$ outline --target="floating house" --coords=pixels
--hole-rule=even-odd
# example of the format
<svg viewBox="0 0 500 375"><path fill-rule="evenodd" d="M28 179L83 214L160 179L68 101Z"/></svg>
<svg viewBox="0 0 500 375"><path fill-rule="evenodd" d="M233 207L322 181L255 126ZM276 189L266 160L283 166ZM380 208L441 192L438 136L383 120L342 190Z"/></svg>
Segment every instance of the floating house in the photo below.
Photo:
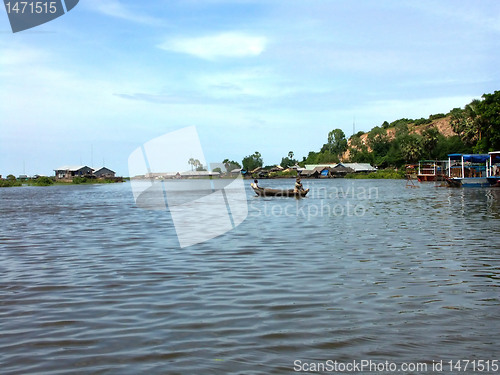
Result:
<svg viewBox="0 0 500 375"><path fill-rule="evenodd" d="M298 171L301 177L308 178L339 178L344 177L347 173L368 172L374 171L378 170L367 163L337 163L335 164L324 164L314 165L316 164L305 165L305 169Z"/></svg>
<svg viewBox="0 0 500 375"><path fill-rule="evenodd" d="M54 170L56 179L71 179L75 177L93 177L93 169L87 166L62 166Z"/></svg>
<svg viewBox="0 0 500 375"><path fill-rule="evenodd" d="M448 162L449 166L448 173L446 180L449 186L456 187L483 187L491 185L486 178L489 176L491 158L489 154L449 154L448 157L449 158Z"/></svg>
<svg viewBox="0 0 500 375"><path fill-rule="evenodd" d="M487 178L488 181L491 186L500 187L500 151L492 151L494 152L489 152L490 158L490 170L488 175Z"/></svg>
<svg viewBox="0 0 500 375"><path fill-rule="evenodd" d="M97 178L114 178L116 174L116 172L115 172L110 169L106 167L102 167L95 169L93 173Z"/></svg>

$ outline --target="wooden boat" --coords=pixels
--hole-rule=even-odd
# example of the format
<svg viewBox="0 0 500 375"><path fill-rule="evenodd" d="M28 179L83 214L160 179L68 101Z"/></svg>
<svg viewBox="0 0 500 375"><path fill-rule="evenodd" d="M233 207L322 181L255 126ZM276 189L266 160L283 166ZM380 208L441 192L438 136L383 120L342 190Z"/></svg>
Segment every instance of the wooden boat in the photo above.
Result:
<svg viewBox="0 0 500 375"><path fill-rule="evenodd" d="M490 160L490 155L486 154L449 154L449 165L448 176L444 179L450 187L486 187L491 185L487 180Z"/></svg>
<svg viewBox="0 0 500 375"><path fill-rule="evenodd" d="M492 151L494 152L489 152L490 158L489 172L487 178L488 181L491 187L500 187L500 151Z"/></svg>
<svg viewBox="0 0 500 375"><path fill-rule="evenodd" d="M445 172L447 168L447 160L423 160L419 162L417 178L419 182L440 181L444 180Z"/></svg>
<svg viewBox="0 0 500 375"><path fill-rule="evenodd" d="M269 197L275 196L278 197L305 197L309 191L309 189L308 189L301 191L294 191L294 189L274 189L258 187L256 188L252 186L253 189L258 196Z"/></svg>
<svg viewBox="0 0 500 375"><path fill-rule="evenodd" d="M491 177L487 177L488 183L489 181L490 186L495 187L500 187L500 176L489 176Z"/></svg>

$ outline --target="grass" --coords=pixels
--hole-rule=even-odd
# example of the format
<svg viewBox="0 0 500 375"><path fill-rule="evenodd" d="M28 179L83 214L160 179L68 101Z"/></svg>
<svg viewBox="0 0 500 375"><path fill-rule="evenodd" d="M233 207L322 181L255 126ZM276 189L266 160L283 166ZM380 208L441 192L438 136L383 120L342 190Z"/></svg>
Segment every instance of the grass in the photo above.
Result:
<svg viewBox="0 0 500 375"><path fill-rule="evenodd" d="M40 176L40 177L33 179L25 179L21 180L13 178L4 179L0 179L0 187L17 187L25 185L32 186L41 186L64 185L87 184L105 184L109 183L124 182L119 179L93 179L82 177L76 177L71 181L66 181L56 180L55 177Z"/></svg>
<svg viewBox="0 0 500 375"><path fill-rule="evenodd" d="M6 180L0 179L0 187L9 187L22 186L22 185L21 181L13 180Z"/></svg>
<svg viewBox="0 0 500 375"><path fill-rule="evenodd" d="M405 170L384 169L375 172L363 173L351 173L346 175L345 178L356 179L404 179L406 175Z"/></svg>

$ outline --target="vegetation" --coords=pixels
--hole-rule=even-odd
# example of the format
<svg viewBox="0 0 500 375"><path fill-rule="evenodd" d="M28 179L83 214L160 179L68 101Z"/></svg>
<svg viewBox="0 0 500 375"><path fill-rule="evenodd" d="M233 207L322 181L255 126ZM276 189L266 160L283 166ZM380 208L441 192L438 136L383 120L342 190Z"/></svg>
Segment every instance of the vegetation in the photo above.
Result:
<svg viewBox="0 0 500 375"><path fill-rule="evenodd" d="M483 153L500 149L500 90L492 94L484 94L481 100L474 100L463 108L455 108L446 115L441 113L430 116L426 119L413 120L405 118L390 123L386 121L379 127L375 127L366 134L361 132L351 136L349 149L351 162L366 162L381 168L394 167L398 168L410 163L414 163L422 159L446 159L449 153ZM430 124L434 121L449 116L450 125L457 135L446 137ZM410 131L410 128L419 125L430 125L420 133ZM389 137L387 130L393 129L394 137ZM366 137L366 143L362 142L361 137Z"/></svg>
<svg viewBox="0 0 500 375"><path fill-rule="evenodd" d="M246 157L242 160L243 168L244 169L248 171L250 171L263 166L263 160L261 154L257 151L253 154Z"/></svg>
<svg viewBox="0 0 500 375"><path fill-rule="evenodd" d="M298 163L298 161L294 159L294 152L290 150L287 157L283 157L281 161L280 166L286 169L287 168L291 166L293 166Z"/></svg>
<svg viewBox="0 0 500 375"><path fill-rule="evenodd" d="M242 167L239 163L228 159L224 159L222 163L223 163L227 172L230 172L235 169L241 169Z"/></svg>
<svg viewBox="0 0 500 375"><path fill-rule="evenodd" d="M0 179L0 187L11 187L20 186L23 184L19 181L17 181L14 177L13 181L12 179Z"/></svg>
<svg viewBox="0 0 500 375"><path fill-rule="evenodd" d="M74 177L72 180L73 184L83 184L88 182L88 179L85 177Z"/></svg>
<svg viewBox="0 0 500 375"><path fill-rule="evenodd" d="M295 170L284 170L286 171L282 171L270 172L268 176L271 178L287 178L296 177L297 175L297 171Z"/></svg>
<svg viewBox="0 0 500 375"><path fill-rule="evenodd" d="M472 147L474 153L482 153L500 149L500 91L496 91L492 94L485 94L482 96L483 100L474 100L463 108L455 108L450 112L451 118L450 122L454 130L459 136L463 143Z"/></svg>
<svg viewBox="0 0 500 375"><path fill-rule="evenodd" d="M191 158L188 160L188 164L190 164L193 171L194 168L197 171L206 171L206 170L203 165L198 159Z"/></svg>
<svg viewBox="0 0 500 375"><path fill-rule="evenodd" d="M391 169L380 170L375 172L363 173L351 173L346 175L345 178L356 179L401 179L406 177L406 173L404 169L399 170Z"/></svg>
<svg viewBox="0 0 500 375"><path fill-rule="evenodd" d="M54 184L54 180L52 178L45 176L41 176L33 180L32 185L39 186L49 186Z"/></svg>
<svg viewBox="0 0 500 375"><path fill-rule="evenodd" d="M33 186L45 186L60 185L83 184L94 184L113 183L122 182L126 180L130 178L98 178L78 177L74 177L72 181L64 180L56 180L54 176L50 177L44 176L36 176L32 178L26 178L16 179L15 175L9 174L6 179L0 179L0 187L9 187L26 185Z"/></svg>

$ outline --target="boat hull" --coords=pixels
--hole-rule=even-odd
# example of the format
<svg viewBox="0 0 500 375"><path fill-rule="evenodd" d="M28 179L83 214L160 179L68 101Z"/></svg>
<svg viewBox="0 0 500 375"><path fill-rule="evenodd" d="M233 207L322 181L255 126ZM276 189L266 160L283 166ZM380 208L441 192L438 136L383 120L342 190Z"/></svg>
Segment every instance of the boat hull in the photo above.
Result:
<svg viewBox="0 0 500 375"><path fill-rule="evenodd" d="M495 187L500 187L500 176L492 176L487 178L489 185Z"/></svg>
<svg viewBox="0 0 500 375"><path fill-rule="evenodd" d="M423 175L419 174L418 176L417 174L417 178L419 182L425 182L436 181L436 175Z"/></svg>
<svg viewBox="0 0 500 375"><path fill-rule="evenodd" d="M309 189L308 189L301 191L294 191L294 189L278 189L260 188L256 188L252 187L255 192L258 196L269 197L305 197L309 191Z"/></svg>
<svg viewBox="0 0 500 375"><path fill-rule="evenodd" d="M487 178L479 177L473 177L471 178L446 178L446 181L450 187L486 187L490 186L490 184Z"/></svg>

